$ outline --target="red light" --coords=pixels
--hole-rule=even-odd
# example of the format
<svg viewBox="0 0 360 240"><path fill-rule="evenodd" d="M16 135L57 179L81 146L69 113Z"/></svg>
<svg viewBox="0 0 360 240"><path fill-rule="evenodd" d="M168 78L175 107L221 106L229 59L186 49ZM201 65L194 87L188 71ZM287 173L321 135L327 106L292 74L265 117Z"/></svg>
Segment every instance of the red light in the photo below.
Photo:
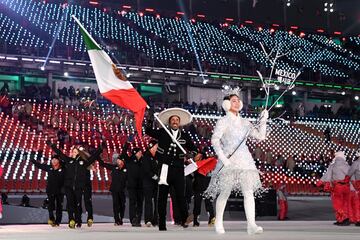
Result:
<svg viewBox="0 0 360 240"><path fill-rule="evenodd" d="M197 22L196 21L193 17L190 21L193 23Z"/></svg>
<svg viewBox="0 0 360 240"><path fill-rule="evenodd" d="M246 20L245 23L249 24L253 24L253 21L249 20Z"/></svg>
<svg viewBox="0 0 360 240"><path fill-rule="evenodd" d="M272 26L277 27L281 26L278 24L272 24Z"/></svg>
<svg viewBox="0 0 360 240"><path fill-rule="evenodd" d="M224 20L233 22L235 20L232 18L227 18Z"/></svg>
<svg viewBox="0 0 360 240"><path fill-rule="evenodd" d="M197 17L201 18L205 18L205 15L201 14L198 14Z"/></svg>
<svg viewBox="0 0 360 240"><path fill-rule="evenodd" d="M157 19L160 19L160 15L158 13L156 16Z"/></svg>
<svg viewBox="0 0 360 240"><path fill-rule="evenodd" d="M150 12L154 12L154 9L150 8L146 8L145 11Z"/></svg>
<svg viewBox="0 0 360 240"><path fill-rule="evenodd" d="M301 32L300 35L300 37L305 37L306 34L303 32Z"/></svg>
<svg viewBox="0 0 360 240"><path fill-rule="evenodd" d="M262 31L264 29L262 27L258 27L258 31Z"/></svg>
<svg viewBox="0 0 360 240"><path fill-rule="evenodd" d="M337 35L341 35L342 33L338 31L335 31L334 34Z"/></svg>
<svg viewBox="0 0 360 240"><path fill-rule="evenodd" d="M184 15L186 13L182 12L176 12L177 15Z"/></svg>
<svg viewBox="0 0 360 240"><path fill-rule="evenodd" d="M123 5L122 7L126 9L131 9L131 6L127 5Z"/></svg>
<svg viewBox="0 0 360 240"><path fill-rule="evenodd" d="M287 32L291 35L293 34L293 31L289 30L291 31Z"/></svg>
<svg viewBox="0 0 360 240"><path fill-rule="evenodd" d="M139 14L140 17L143 17L144 15L143 11L142 13L141 11Z"/></svg>
<svg viewBox="0 0 360 240"><path fill-rule="evenodd" d="M326 32L322 29L318 29L317 32L322 33Z"/></svg>
<svg viewBox="0 0 360 240"><path fill-rule="evenodd" d="M96 1L89 1L89 4L93 5L97 5L100 4Z"/></svg>
<svg viewBox="0 0 360 240"><path fill-rule="evenodd" d="M272 33L276 32L275 31L275 29L271 28L270 31Z"/></svg>
<svg viewBox="0 0 360 240"><path fill-rule="evenodd" d="M290 29L295 29L295 30L299 28L298 26L291 26Z"/></svg>

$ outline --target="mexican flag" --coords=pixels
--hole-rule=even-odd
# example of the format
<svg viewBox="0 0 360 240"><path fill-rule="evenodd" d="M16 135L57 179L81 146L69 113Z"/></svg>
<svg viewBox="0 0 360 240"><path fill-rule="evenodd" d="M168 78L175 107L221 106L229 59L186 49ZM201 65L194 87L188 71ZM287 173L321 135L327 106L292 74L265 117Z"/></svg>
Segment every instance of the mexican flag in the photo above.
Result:
<svg viewBox="0 0 360 240"><path fill-rule="evenodd" d="M136 128L140 138L142 134L142 124L147 103L145 101L136 90L112 61L110 57L101 48L75 16L72 16L79 26L92 64L99 90L102 95L113 103L119 106L130 110L134 112Z"/></svg>

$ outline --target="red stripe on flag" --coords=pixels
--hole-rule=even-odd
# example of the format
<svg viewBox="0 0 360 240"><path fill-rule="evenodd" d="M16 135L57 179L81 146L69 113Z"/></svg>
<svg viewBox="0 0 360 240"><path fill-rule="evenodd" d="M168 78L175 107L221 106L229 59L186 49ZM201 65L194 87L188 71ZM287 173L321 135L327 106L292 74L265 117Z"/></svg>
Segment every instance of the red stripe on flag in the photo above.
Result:
<svg viewBox="0 0 360 240"><path fill-rule="evenodd" d="M136 90L137 89L132 88L131 89L127 89L111 90L102 94L102 95L113 103L119 106L130 110L134 112L134 114L136 126L137 131L140 137L142 136L142 124L144 117L145 111L147 104L145 101Z"/></svg>

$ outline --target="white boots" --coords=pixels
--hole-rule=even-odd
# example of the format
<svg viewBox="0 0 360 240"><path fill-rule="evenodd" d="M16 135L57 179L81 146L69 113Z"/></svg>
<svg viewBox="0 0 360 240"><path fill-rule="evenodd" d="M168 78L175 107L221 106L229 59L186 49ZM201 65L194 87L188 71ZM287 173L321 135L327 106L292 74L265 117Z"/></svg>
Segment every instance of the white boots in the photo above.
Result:
<svg viewBox="0 0 360 240"><path fill-rule="evenodd" d="M228 198L229 197L231 193L231 189L230 189L226 191L222 191L218 197L216 203L216 212L215 225L215 229L216 233L220 234L224 234L225 232L223 225L223 215L226 205Z"/></svg>
<svg viewBox="0 0 360 240"><path fill-rule="evenodd" d="M259 226L255 225L249 225L248 223L247 229L247 233L250 235L256 234L260 234L263 233L263 228Z"/></svg>
<svg viewBox="0 0 360 240"><path fill-rule="evenodd" d="M256 225L255 220L255 201L254 196L252 191L245 191L243 192L244 200L244 207L248 225L247 226L247 233L250 235L263 233L263 228L259 226Z"/></svg>
<svg viewBox="0 0 360 240"><path fill-rule="evenodd" d="M263 228L259 226L256 225L255 220L255 202L254 198L253 193L252 191L245 191L244 193L243 191L244 199L244 207L247 220L247 233L250 235L263 233ZM227 190L226 192L221 192L217 199L216 204L216 212L215 229L216 233L220 234L224 234L225 232L223 224L223 215L225 208L227 200L230 194Z"/></svg>

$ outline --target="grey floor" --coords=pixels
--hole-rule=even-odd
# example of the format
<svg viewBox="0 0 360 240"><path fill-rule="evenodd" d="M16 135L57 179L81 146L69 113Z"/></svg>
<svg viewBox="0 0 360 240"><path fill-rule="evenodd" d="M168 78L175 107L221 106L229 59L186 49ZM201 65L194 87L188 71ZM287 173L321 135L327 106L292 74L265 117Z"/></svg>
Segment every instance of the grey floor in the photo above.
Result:
<svg viewBox="0 0 360 240"><path fill-rule="evenodd" d="M321 220L330 221L334 220L334 215L332 209L330 198L326 196L320 197L304 197L300 196L296 197L288 197L289 210L288 215L290 221L312 221ZM93 195L93 204L94 214L100 216L109 217L113 217L112 208L112 200L110 195ZM227 208L224 215L225 220L232 220L236 221L241 220L245 220L244 211L238 211ZM30 204L35 207L40 207L46 195L29 195L30 199ZM19 205L22 195L9 195L9 203L13 205ZM261 221L264 220L277 220L276 216L258 216L257 219ZM202 213L199 219L204 221L208 219L206 213L203 203L202 206ZM128 198L126 204L125 218L128 218ZM108 218L104 218L101 221L106 223ZM190 213L192 210L192 206L190 206ZM169 222L170 218L168 218Z"/></svg>
<svg viewBox="0 0 360 240"><path fill-rule="evenodd" d="M308 239L324 239L328 240L349 239L359 239L360 227L351 226L345 227L334 226L331 221L263 221L259 223L264 229L264 233L260 235L248 236L245 229L246 223L243 221L226 221L224 225L226 233L222 235L216 234L213 227L208 227L204 221L198 228L190 227L186 229L168 224L168 232L159 232L156 228L150 227L133 228L128 224L118 227L113 226L111 223L99 223L90 228L86 227L79 229L69 229L64 225L58 228L53 228L47 225L12 225L0 226L0 239L5 239L9 240L18 239L36 240L45 239L60 239L58 240L73 239L79 240L118 239L134 240L153 239L166 240L171 239L175 240L194 239L198 240L227 239L255 239L280 240L297 239L301 240Z"/></svg>

